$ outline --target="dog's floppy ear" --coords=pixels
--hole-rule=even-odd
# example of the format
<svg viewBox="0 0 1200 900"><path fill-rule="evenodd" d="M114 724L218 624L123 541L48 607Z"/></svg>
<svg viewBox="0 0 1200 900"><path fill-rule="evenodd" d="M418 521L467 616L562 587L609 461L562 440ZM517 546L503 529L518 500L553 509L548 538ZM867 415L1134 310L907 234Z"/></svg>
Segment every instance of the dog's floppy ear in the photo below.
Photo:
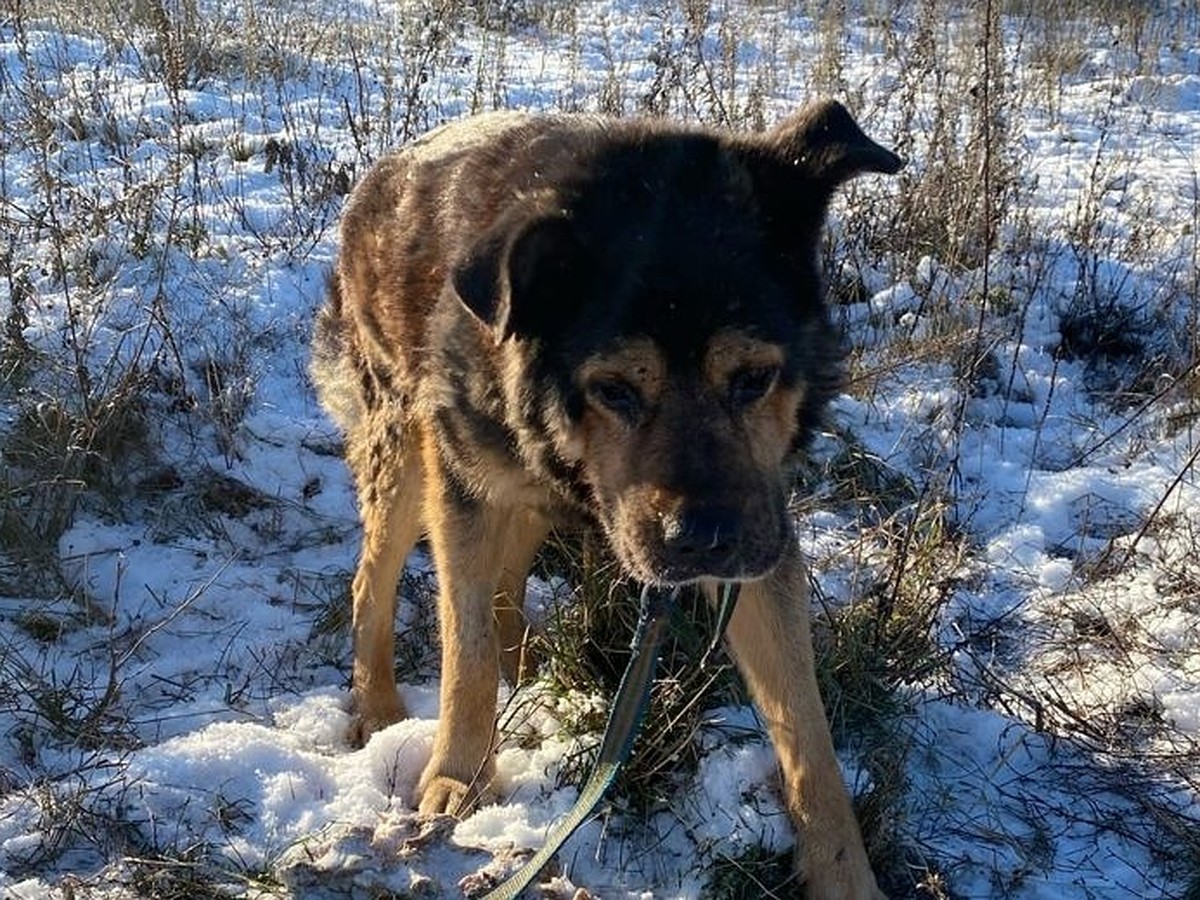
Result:
<svg viewBox="0 0 1200 900"><path fill-rule="evenodd" d="M904 166L904 160L867 136L844 106L835 101L827 100L808 105L784 120L768 132L736 139L736 146L753 179L756 197L776 228L794 227L793 239L811 243L823 222L829 202L837 188L847 180L864 173L894 174Z"/></svg>
<svg viewBox="0 0 1200 900"><path fill-rule="evenodd" d="M480 320L493 328L497 342L515 334L525 336L540 333L569 300L566 296L568 280L580 261L579 244L566 217L561 215L535 215L514 221L512 217L504 219L479 241L455 267L452 276L453 285L463 304Z"/></svg>

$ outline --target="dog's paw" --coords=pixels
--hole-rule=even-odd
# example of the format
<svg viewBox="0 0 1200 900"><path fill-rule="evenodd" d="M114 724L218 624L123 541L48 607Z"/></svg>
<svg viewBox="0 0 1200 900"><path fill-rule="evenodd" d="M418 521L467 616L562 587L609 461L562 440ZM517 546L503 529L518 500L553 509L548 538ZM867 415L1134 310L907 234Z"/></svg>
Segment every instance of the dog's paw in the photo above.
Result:
<svg viewBox="0 0 1200 900"><path fill-rule="evenodd" d="M423 778L419 791L418 812L424 816L448 815L462 819L478 806L491 802L494 798L490 791L446 775L437 775L430 778Z"/></svg>
<svg viewBox="0 0 1200 900"><path fill-rule="evenodd" d="M407 717L407 710L394 690L377 697L365 698L355 697L353 704L353 719L347 733L347 740L351 747L359 748L365 745L371 735Z"/></svg>

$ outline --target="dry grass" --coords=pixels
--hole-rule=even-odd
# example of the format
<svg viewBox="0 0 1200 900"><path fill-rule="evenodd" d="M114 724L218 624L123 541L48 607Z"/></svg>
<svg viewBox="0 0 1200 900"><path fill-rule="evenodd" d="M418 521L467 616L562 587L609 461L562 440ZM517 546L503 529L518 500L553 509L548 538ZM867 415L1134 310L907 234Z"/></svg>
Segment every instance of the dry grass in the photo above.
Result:
<svg viewBox="0 0 1200 900"><path fill-rule="evenodd" d="M631 758L618 777L615 793L638 817L669 807L674 792L695 770L701 754L696 735L710 719L713 707L745 700L723 651L712 656L707 667L700 667L715 628L716 613L697 592L683 592L673 610L671 633L664 643L650 705ZM596 533L557 538L540 565L542 575L557 584L574 586L552 604L543 627L532 638L532 649L544 662L541 686L555 696L579 695L606 698L615 694L630 657L638 616L640 587L620 577L616 564ZM568 733L584 736L602 731L606 720L606 703L580 705L578 716L562 722ZM561 775L563 782L582 784L590 770L594 748L583 748L566 763ZM504 725L519 732L522 712L518 702Z"/></svg>

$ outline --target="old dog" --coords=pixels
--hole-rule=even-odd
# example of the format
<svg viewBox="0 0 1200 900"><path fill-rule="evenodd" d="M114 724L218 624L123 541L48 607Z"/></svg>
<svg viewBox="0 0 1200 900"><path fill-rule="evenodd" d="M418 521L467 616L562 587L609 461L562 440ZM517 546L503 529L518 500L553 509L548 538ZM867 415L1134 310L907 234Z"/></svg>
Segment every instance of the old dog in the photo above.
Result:
<svg viewBox="0 0 1200 900"><path fill-rule="evenodd" d="M815 679L805 571L787 511L787 467L838 384L840 353L824 300L817 248L830 200L839 185L862 172L895 173L902 161L866 136L842 105L824 102L806 106L766 133L731 133L657 120L496 112L444 126L377 162L348 199L329 298L316 323L312 371L321 401L344 432L363 522L361 557L352 585L354 741L406 716L394 681L393 634L398 577L408 552L426 535L438 575L442 666L440 723L416 801L422 814L461 814L492 796L495 705L500 674L516 681L522 668L524 586L535 554L553 526L578 518L597 524L628 575L662 586L697 583L713 596L722 580L743 584L726 638L777 750L789 812L801 838L799 861L811 898L880 897L840 774Z"/></svg>

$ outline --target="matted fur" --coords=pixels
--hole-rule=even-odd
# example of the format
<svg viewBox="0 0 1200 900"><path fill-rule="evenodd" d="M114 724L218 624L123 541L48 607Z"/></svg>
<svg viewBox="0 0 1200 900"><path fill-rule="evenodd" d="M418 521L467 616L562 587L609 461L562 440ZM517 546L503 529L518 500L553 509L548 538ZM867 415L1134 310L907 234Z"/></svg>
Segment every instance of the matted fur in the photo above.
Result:
<svg viewBox="0 0 1200 900"><path fill-rule="evenodd" d="M786 512L785 460L800 449L839 379L840 359L822 296L816 249L830 197L842 181L862 172L895 172L901 161L865 136L840 104L807 107L764 135L734 135L659 121L495 113L443 127L380 161L355 190L345 212L329 301L317 320L312 371L322 401L344 432L364 523L362 554L353 585L355 741L405 716L393 675L392 636L397 580L406 555L421 536L429 536L438 574L443 655L440 728L416 798L422 813L462 813L492 793L495 700L500 671L515 681L523 670L524 590L531 561L551 526L580 517L598 524L630 575L658 584L744 582L727 638L778 752L789 811L802 837L799 861L812 898L879 897L839 773L815 680L807 611L806 576Z"/></svg>

